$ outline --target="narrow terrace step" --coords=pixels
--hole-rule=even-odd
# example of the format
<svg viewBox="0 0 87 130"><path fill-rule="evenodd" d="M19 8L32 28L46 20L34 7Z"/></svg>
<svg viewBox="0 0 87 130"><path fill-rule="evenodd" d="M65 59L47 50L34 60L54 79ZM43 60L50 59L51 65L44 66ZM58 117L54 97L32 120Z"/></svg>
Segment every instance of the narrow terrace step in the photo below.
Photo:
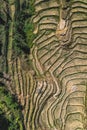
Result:
<svg viewBox="0 0 87 130"><path fill-rule="evenodd" d="M75 98L70 98L68 102L68 105L72 105L70 106L75 105L82 105L83 104L84 106L84 98L82 97L79 97Z"/></svg>
<svg viewBox="0 0 87 130"><path fill-rule="evenodd" d="M44 2L44 1L39 3L35 3L35 7L37 13L38 12L44 9L47 9L57 7L58 9L59 6L57 1L55 0L51 0L50 2L48 1L49 2Z"/></svg>
<svg viewBox="0 0 87 130"><path fill-rule="evenodd" d="M33 23L37 23L44 17L54 17L52 16L56 17L54 16L58 17L59 15L58 10L56 9L51 9L43 11L42 12L36 15L33 19ZM50 13L51 11L51 15Z"/></svg>

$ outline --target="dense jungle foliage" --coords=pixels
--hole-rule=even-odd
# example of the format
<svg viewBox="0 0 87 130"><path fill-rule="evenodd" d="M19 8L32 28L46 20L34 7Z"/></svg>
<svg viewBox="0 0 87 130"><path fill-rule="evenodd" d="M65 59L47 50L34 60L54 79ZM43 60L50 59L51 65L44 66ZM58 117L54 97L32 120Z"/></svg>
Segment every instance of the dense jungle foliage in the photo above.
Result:
<svg viewBox="0 0 87 130"><path fill-rule="evenodd" d="M15 96L13 96L2 86L0 86L0 129L3 130L22 130L24 129L23 122L23 117L21 111L21 107L17 102L15 98Z"/></svg>

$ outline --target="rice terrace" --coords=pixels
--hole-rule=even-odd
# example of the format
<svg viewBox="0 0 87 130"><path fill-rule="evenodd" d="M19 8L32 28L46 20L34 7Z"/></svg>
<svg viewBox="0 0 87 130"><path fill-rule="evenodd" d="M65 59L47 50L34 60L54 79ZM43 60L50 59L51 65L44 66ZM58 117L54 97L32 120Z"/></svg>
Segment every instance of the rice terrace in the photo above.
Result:
<svg viewBox="0 0 87 130"><path fill-rule="evenodd" d="M87 0L0 0L0 130L87 130Z"/></svg>

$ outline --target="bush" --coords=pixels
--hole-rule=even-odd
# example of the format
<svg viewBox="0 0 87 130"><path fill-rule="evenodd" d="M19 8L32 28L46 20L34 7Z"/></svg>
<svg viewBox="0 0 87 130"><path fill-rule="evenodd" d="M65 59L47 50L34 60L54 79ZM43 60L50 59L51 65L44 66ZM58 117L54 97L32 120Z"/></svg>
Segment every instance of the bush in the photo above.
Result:
<svg viewBox="0 0 87 130"><path fill-rule="evenodd" d="M0 87L0 98L1 96L0 101L0 123L1 121L0 125L1 123L4 124L5 121L5 125L3 125L1 127L0 126L1 130L23 130L24 129L23 125L24 127L23 123L23 119L19 104L15 101L14 103L14 98L13 97L4 87ZM7 128L4 128L5 127Z"/></svg>

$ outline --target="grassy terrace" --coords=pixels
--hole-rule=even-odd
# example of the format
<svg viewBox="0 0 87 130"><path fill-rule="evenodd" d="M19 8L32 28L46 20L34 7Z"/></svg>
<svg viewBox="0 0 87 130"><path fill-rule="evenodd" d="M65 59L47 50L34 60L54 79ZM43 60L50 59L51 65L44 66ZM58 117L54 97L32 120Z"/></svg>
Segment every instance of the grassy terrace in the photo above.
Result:
<svg viewBox="0 0 87 130"><path fill-rule="evenodd" d="M74 119L74 112L76 116L77 117L81 116L77 113L81 113L82 116L82 108L83 110L84 108L84 103L79 102L82 104L78 105L78 100L81 96L83 101L84 102L85 90L85 86L80 84L80 82L81 82L87 78L86 74L87 74L85 70L87 65L86 64L86 59L84 58L86 55L86 37L87 31L86 27L87 17L85 14L86 9L85 2L82 3L81 0L76 3L76 1L72 0L72 2L68 5L70 6L66 6L66 3L62 3L63 11L63 13L67 13L65 19L68 19L66 24L67 28L66 34L62 34L63 32L64 31L59 32L59 34L55 36L55 32L56 32L55 28L57 28L57 24L58 20L64 18L61 13L62 8L56 5L57 6L51 8L51 1L49 5L48 2L49 4L48 0L46 3L42 1L39 1L34 4L36 4L36 8L37 14L33 19L34 23L38 23L38 32L43 32L42 35L39 33L37 38L34 41L37 47L38 47L37 54L38 55L34 55L34 50L32 55L37 56L39 62L40 62L42 69L43 67L44 72L49 71L49 73L54 75L55 78L54 83L56 79L57 82L58 80L58 84L60 91L60 95L56 97L55 98L55 102L54 100L48 108L47 114L48 112L48 119L46 118L49 123L45 123L51 125L54 129L55 127L59 130L63 130L62 129L66 130L69 128L76 129L76 127L83 129L81 123L82 125L82 117L81 117L79 121L78 118ZM69 99L76 97L77 106L73 101L72 105L68 105ZM78 86L77 87L77 91L73 91L69 86L73 86L74 85ZM73 119L76 120L75 127L72 124L70 127L71 122L73 122ZM46 31L47 32L48 29L50 32L47 36L45 32ZM58 26L59 29L61 25L61 23L60 22ZM45 119L44 118L44 117L42 114L41 119ZM79 55L75 55L77 51ZM83 65L82 65L81 61L84 61ZM73 106L75 106L75 110L73 110ZM55 22L51 20L54 18ZM56 16L59 19L55 19ZM81 21L81 24L79 24L79 21ZM54 25L50 26L50 23ZM51 35L53 31L54 35ZM78 95L76 96L77 92L78 90ZM56 12L56 7L57 9L58 12ZM45 124L43 120L43 123L40 124ZM83 51L84 53L85 51L84 56L83 55ZM58 120L58 116L59 118L61 120ZM70 117L72 119L69 121ZM84 42L84 45L81 44ZM57 46L54 44L57 43ZM44 7L42 6L40 5L44 5ZM70 13L67 11L68 9ZM82 20L84 17L84 21ZM61 30L57 30L57 32L59 31ZM80 40L82 37L82 41ZM51 12L51 14L48 13ZM54 39L58 38L57 39L57 40ZM71 50L68 49L71 48ZM59 52L59 53L56 52L60 51ZM82 13L82 18L81 16ZM50 47L51 44L51 49ZM82 90L80 89L83 88Z"/></svg>

